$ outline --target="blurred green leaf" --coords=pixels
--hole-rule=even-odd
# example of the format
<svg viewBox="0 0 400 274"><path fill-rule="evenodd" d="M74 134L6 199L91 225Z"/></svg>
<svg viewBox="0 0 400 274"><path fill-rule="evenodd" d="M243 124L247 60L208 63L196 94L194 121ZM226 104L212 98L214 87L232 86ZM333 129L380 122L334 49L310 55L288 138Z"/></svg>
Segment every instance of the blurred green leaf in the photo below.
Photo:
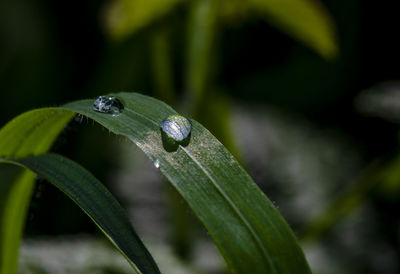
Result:
<svg viewBox="0 0 400 274"><path fill-rule="evenodd" d="M223 1L224 7L221 11L225 18L232 21L239 18L245 18L251 15L258 15L279 29L308 46L326 58L334 58L338 53L338 47L336 39L336 31L334 23L331 17L324 7L316 0L250 0L246 1L236 0Z"/></svg>
<svg viewBox="0 0 400 274"><path fill-rule="evenodd" d="M18 167L10 168L9 166L0 165L0 176L1 180L0 187L0 197L2 197L2 194L8 193L12 185L10 182L16 181L19 176L21 171L22 170ZM0 199L0 216L2 216L2 211L5 207L6 203L6 199ZM0 227L0 236L1 234L1 225ZM0 257L1 259L1 254Z"/></svg>
<svg viewBox="0 0 400 274"><path fill-rule="evenodd" d="M117 135L126 136L142 149L151 160L159 163L161 171L184 198L208 230L233 272L239 273L311 273L302 251L291 230L277 210L228 151L203 127L192 119L192 130L190 143L186 147L180 146L173 152L167 152L163 146L160 129L160 124L166 116L177 113L164 103L149 97L132 93L113 94L124 103L125 108L120 115L114 116L96 112L92 108L93 100L84 100L70 103L57 110L61 113L79 113L93 119ZM54 109L41 109L44 113L56 111ZM50 115L35 118L42 121ZM30 112L22 115L29 116Z"/></svg>
<svg viewBox="0 0 400 274"><path fill-rule="evenodd" d="M209 77L213 69L212 65L213 63L212 52L214 47L219 1L211 0L194 0L190 6L188 30L187 62L186 79L186 83L188 94L191 98L190 103L195 112L204 96L207 88L210 88L210 81Z"/></svg>
<svg viewBox="0 0 400 274"><path fill-rule="evenodd" d="M9 188L8 192L1 193L1 199L3 199L5 203L1 211L2 212L0 225L1 237L0 247L1 251L0 266L0 273L2 274L11 273L9 274L17 273L18 255L18 251L23 230L30 199L34 185L35 174L25 170L15 181L1 182L2 184L7 184Z"/></svg>
<svg viewBox="0 0 400 274"><path fill-rule="evenodd" d="M319 2L314 0L249 0L250 5L253 10L263 15L266 20L288 34L316 51L326 58L334 58L338 53L335 30L334 24L329 14Z"/></svg>
<svg viewBox="0 0 400 274"><path fill-rule="evenodd" d="M185 0L113 0L106 8L106 25L111 36L117 39L123 38L133 33L139 29L148 25L149 24L165 15L173 9L178 4Z"/></svg>
<svg viewBox="0 0 400 274"><path fill-rule="evenodd" d="M355 182L345 189L326 206L319 214L309 221L298 237L303 241L316 241L328 234L331 230L364 204L370 197L371 191L376 195L381 195L388 199L398 199L400 192L400 158L397 151L396 155L386 158L378 159L369 164L363 171L360 176Z"/></svg>
<svg viewBox="0 0 400 274"><path fill-rule="evenodd" d="M379 184L377 188L378 192L386 197L391 199L395 199L399 197L400 191L400 155L396 155L393 159L382 168L380 172L377 180Z"/></svg>
<svg viewBox="0 0 400 274"><path fill-rule="evenodd" d="M32 156L13 160L0 158L0 162L16 164L28 168L53 184L73 200L96 224L127 260L137 273L160 273L157 266L149 253L133 229L125 212L109 191L89 172L74 162L66 158L56 154L45 154L37 156Z"/></svg>
<svg viewBox="0 0 400 274"><path fill-rule="evenodd" d="M159 27L156 31L152 33L151 42L150 40L151 52L152 70L154 89L156 94L158 98L169 104L173 105L175 102L175 90L173 80L174 79L173 70L170 42L170 32L168 28L164 27Z"/></svg>
<svg viewBox="0 0 400 274"><path fill-rule="evenodd" d="M73 116L73 113L54 109L38 109L21 115L11 121L0 130L0 156L8 158L18 158L45 153L51 146L59 134ZM0 192L0 197L2 208L0 211L0 274L12 274L17 273L18 255L18 250L24 225L25 218L34 184L34 173L26 171L18 177L16 181L8 180L2 176L1 181L2 187L8 190L4 192Z"/></svg>
<svg viewBox="0 0 400 274"><path fill-rule="evenodd" d="M393 182L393 180L397 181L400 179L398 170L399 164L399 157L387 163L387 160L376 160L367 166L358 179L330 202L326 207L322 209L320 213L308 223L298 237L303 241L317 241L328 233L337 225L359 208L365 203L369 196L370 192L378 186L378 190Z"/></svg>

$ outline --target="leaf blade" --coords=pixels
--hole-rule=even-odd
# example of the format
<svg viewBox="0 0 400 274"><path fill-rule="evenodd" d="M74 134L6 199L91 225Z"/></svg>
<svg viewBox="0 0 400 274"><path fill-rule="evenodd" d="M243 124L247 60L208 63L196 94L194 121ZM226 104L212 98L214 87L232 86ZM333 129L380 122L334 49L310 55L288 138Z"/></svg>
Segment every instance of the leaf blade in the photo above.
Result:
<svg viewBox="0 0 400 274"><path fill-rule="evenodd" d="M24 157L30 155L36 155L46 152L54 142L56 138L73 116L71 112L54 108L49 108L45 109L38 109L22 114L5 125L0 131L0 156L9 158ZM2 187L8 188L8 192L0 192L0 198L2 201L2 210L0 210L0 273L12 274L17 273L18 255L18 250L23 231L23 227L30 198L34 185L34 174L30 172L23 172L16 181L8 181L1 177Z"/></svg>
<svg viewBox="0 0 400 274"><path fill-rule="evenodd" d="M176 113L171 107L153 98L138 94L130 93L118 93L113 95L122 101L125 107L120 115L114 116L96 112L92 109L93 100L83 100L67 104L57 109L61 112L80 113L96 121L114 133L128 138L141 148L152 161L159 161L161 171L185 199L206 227L233 272L238 273L295 273L311 273L303 253L287 223L264 194L260 190L234 158L212 134L197 122L192 119L192 133L189 145L174 152L168 152L164 150L161 137L160 126L162 120L169 115ZM52 111L52 109L44 109L40 111Z"/></svg>
<svg viewBox="0 0 400 274"><path fill-rule="evenodd" d="M336 57L338 53L338 48L337 44L334 24L329 14L319 2L314 0L251 0L249 3L254 11L264 14L266 20L291 36L313 49L324 57L328 59Z"/></svg>
<svg viewBox="0 0 400 274"><path fill-rule="evenodd" d="M22 234L31 195L33 191L35 175L29 171L20 173L13 183L9 182L8 186L10 191L1 193L1 197L3 201L1 213L2 220L6 220L5 225L1 225L0 232L1 232L0 259L0 273L16 273L18 261L18 253L19 245Z"/></svg>
<svg viewBox="0 0 400 274"><path fill-rule="evenodd" d="M124 102L125 108L121 115L114 117L92 111L90 107L91 101L84 100L68 104L63 107L85 115L101 124L117 135L122 135L128 137L142 149L152 161L159 161L161 171L178 190L204 224L213 238L231 269L238 273L247 273L251 269L253 273L311 273L308 266L293 234L286 223L272 204L260 190L227 150L203 127L192 119L192 138L187 148L180 147L176 152L168 153L163 148L159 126L163 119L169 115L176 113L172 108L152 98L137 94L126 93L112 94ZM254 230L253 234L243 223L224 198L212 184L213 178L231 199L238 203L248 223ZM262 245L258 244L254 233L258 236ZM246 204L253 199L257 200L257 203ZM193 158L205 164L199 165ZM211 178L203 173L213 174ZM248 260L244 263L243 256Z"/></svg>
<svg viewBox="0 0 400 274"><path fill-rule="evenodd" d="M137 273L160 273L156 264L151 256L131 226L129 220L124 211L112 195L93 175L71 160L56 154L44 154L37 156L30 156L18 159L0 159L0 162L17 164L29 169L43 177L53 184L62 191L70 198L88 215L128 261Z"/></svg>
<svg viewBox="0 0 400 274"><path fill-rule="evenodd" d="M106 14L106 22L109 33L115 40L122 39L143 28L164 16L185 0L162 0L164 1L156 0L115 0L107 7Z"/></svg>
<svg viewBox="0 0 400 274"><path fill-rule="evenodd" d="M312 49L327 59L332 59L338 56L339 51L336 32L336 27L329 13L321 3L317 0L250 0L246 1L236 0L230 0L228 1L222 1L223 5L221 11L221 15L224 20L232 23L255 15L261 18L288 35Z"/></svg>

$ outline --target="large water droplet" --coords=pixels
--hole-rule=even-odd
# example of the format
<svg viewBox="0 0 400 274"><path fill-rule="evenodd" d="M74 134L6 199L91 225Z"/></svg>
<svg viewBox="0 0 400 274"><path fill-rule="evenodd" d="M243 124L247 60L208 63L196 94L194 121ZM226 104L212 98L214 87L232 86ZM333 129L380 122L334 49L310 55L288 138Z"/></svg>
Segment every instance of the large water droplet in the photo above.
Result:
<svg viewBox="0 0 400 274"><path fill-rule="evenodd" d="M95 111L107 114L117 115L120 114L124 107L120 100L113 96L99 96L95 101L93 104L93 108Z"/></svg>
<svg viewBox="0 0 400 274"><path fill-rule="evenodd" d="M191 125L189 121L189 120L182 116L178 115L171 115L164 119L161 125L162 131L168 135L168 136L176 141L180 142L186 139L190 135L191 131Z"/></svg>
<svg viewBox="0 0 400 274"><path fill-rule="evenodd" d="M171 115L162 121L161 128L162 135L164 148L168 151L175 151L179 145L185 146L189 144L191 132L191 124L189 120L182 116L178 115Z"/></svg>
<svg viewBox="0 0 400 274"><path fill-rule="evenodd" d="M160 168L160 161L158 160L157 159L154 163L154 165L157 169Z"/></svg>

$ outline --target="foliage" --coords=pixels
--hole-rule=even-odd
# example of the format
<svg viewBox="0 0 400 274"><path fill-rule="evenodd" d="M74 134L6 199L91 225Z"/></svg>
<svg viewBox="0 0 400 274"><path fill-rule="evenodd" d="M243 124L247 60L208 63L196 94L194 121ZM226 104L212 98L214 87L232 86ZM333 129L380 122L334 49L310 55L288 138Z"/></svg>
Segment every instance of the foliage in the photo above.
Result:
<svg viewBox="0 0 400 274"><path fill-rule="evenodd" d="M162 172L187 202L206 227L232 270L237 273L246 273L250 270L254 273L311 273L293 233L276 209L232 156L203 126L192 119L191 142L186 146L179 146L175 152L165 151L161 136L160 127L163 118L177 113L165 104L152 98L132 93L113 94L125 104L122 113L116 116L93 111L91 100L83 100L67 104L60 108L39 109L21 115L5 126L0 133L4 146L0 152L6 162L18 163L31 169L53 182L83 208L112 240L137 266L144 273L155 273L151 263L140 263L147 256L145 250L129 229L122 213L118 213L118 218L111 218L110 212L105 211L108 202L115 204L112 199L88 173L75 164L58 156L25 157L35 145L43 150L47 149L61 129L75 112L84 115L96 121L117 135L126 136L138 146L153 161L158 163ZM8 217L5 213L2 218L3 231L20 231L14 237L12 242L2 241L2 250L8 250L7 244L14 247L18 245L24 214L29 198L25 193L9 198L5 192L4 199L12 203L17 198L26 206L20 209L21 216ZM15 258L5 261L6 251L2 255L2 266L10 273L15 273ZM132 235L131 246L126 246L122 239L127 235ZM130 247L135 248L135 253L126 252ZM43 130L43 125L53 129L49 131ZM103 203L92 204L92 200L99 200ZM75 181L75 187L67 186ZM81 176L85 181L77 181ZM119 229L108 226L117 225ZM25 123L30 125L27 130ZM23 148L20 153L17 148ZM119 208L115 205L110 208Z"/></svg>
<svg viewBox="0 0 400 274"><path fill-rule="evenodd" d="M115 199L101 183L91 174L83 168L72 161L66 158L56 154L44 154L37 156L29 156L24 158L12 160L0 159L1 163L10 163L27 168L51 182L81 207L84 212L89 216L116 247L126 258L136 273L160 273L156 265L151 256L142 243L131 226L128 218L123 210ZM4 273L15 272L12 268L6 266L9 264L7 258L2 258L2 264L5 268ZM14 217L6 216L3 219L5 224ZM2 250L8 250L8 246L4 245ZM10 199L17 199L22 200L15 196Z"/></svg>
<svg viewBox="0 0 400 274"><path fill-rule="evenodd" d="M179 5L183 3L187 5L200 6L198 17L202 21L201 28L206 32L214 29L213 24L217 17L221 17L222 21L228 23L242 20L244 18L248 18L254 14L264 19L291 36L305 44L326 58L330 58L335 57L338 51L335 34L335 28L331 18L324 8L318 1L312 0L251 0L247 1L233 0L220 0L216 1L202 0L189 1L177 0L170 0L166 1L158 0L147 1L143 0L115 0L108 11L107 18L107 26L111 35L118 38L123 38L156 21L170 12ZM200 35L201 31L190 29L188 35ZM210 19L209 14L215 14ZM197 54L199 59L203 54ZM195 42L192 38L190 41Z"/></svg>

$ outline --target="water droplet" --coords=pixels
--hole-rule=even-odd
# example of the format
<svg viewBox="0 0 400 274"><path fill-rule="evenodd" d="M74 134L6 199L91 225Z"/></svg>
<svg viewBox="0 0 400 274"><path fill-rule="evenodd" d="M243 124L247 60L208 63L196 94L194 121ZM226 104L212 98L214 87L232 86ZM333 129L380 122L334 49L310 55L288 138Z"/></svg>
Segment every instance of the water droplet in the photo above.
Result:
<svg viewBox="0 0 400 274"><path fill-rule="evenodd" d="M82 123L82 122L84 118L85 117L81 114L79 114L75 116L75 121L81 123Z"/></svg>
<svg viewBox="0 0 400 274"><path fill-rule="evenodd" d="M189 121L189 120L182 116L178 115L171 115L164 119L161 126L162 129L168 136L176 141L181 142L187 138L190 135L191 131L191 125Z"/></svg>
<svg viewBox="0 0 400 274"><path fill-rule="evenodd" d="M161 130L164 148L168 151L176 151L179 145L185 146L189 144L191 132L191 124L189 120L182 116L178 115L171 115L162 121L161 126Z"/></svg>
<svg viewBox="0 0 400 274"><path fill-rule="evenodd" d="M95 101L93 104L93 108L95 111L107 114L117 115L120 114L124 107L120 100L113 96L99 96Z"/></svg>
<svg viewBox="0 0 400 274"><path fill-rule="evenodd" d="M154 162L154 166L158 169L160 166L160 162L161 161L157 160Z"/></svg>

